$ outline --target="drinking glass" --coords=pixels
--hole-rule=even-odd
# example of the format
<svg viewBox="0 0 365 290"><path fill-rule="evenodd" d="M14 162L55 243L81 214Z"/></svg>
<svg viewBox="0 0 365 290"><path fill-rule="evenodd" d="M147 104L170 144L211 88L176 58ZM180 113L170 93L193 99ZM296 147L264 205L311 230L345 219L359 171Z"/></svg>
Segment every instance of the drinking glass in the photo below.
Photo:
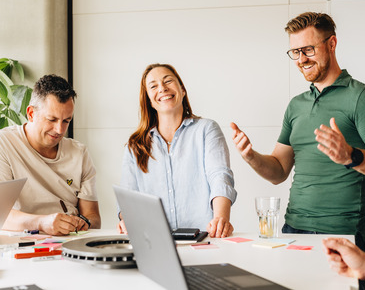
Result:
<svg viewBox="0 0 365 290"><path fill-rule="evenodd" d="M278 223L280 207L280 197L255 197L255 203L256 211L259 218L259 238L269 238L278 237Z"/></svg>

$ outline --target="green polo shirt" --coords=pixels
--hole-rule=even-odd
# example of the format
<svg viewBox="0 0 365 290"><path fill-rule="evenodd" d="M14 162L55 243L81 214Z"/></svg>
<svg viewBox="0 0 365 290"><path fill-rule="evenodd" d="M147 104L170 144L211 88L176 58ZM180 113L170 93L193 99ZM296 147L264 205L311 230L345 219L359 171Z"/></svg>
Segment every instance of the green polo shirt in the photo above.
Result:
<svg viewBox="0 0 365 290"><path fill-rule="evenodd" d="M344 69L341 74L335 82L320 93L314 85L310 85L310 90L293 98L288 106L284 117L282 130L277 142L292 146L295 156L294 177L290 193L289 201L285 217L286 223L297 229L336 234L354 234L358 229L365 237L365 176L353 169L347 169L342 165L334 163L330 158L317 149L318 143L315 139L314 130L322 124L329 126L330 119L334 117L337 125L347 141L351 146L364 149L365 145L365 85L353 79Z"/></svg>

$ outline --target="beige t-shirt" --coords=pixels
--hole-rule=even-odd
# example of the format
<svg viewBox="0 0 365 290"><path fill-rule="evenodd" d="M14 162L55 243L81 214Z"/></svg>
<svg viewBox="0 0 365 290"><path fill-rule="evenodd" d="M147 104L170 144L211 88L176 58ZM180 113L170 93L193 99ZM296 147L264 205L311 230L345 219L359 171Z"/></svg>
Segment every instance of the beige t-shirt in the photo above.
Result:
<svg viewBox="0 0 365 290"><path fill-rule="evenodd" d="M34 214L49 214L59 212L63 212L60 202L61 198L64 201L69 213L74 214L78 214L77 206L78 198L90 201L97 201L97 198L95 185L96 171L85 145L73 139L67 138L63 138L59 144L56 159L49 159L42 156L35 150L31 146L26 137L23 126L12 126L0 130L0 181L10 180L27 177L28 179L18 199L13 208L24 212Z"/></svg>

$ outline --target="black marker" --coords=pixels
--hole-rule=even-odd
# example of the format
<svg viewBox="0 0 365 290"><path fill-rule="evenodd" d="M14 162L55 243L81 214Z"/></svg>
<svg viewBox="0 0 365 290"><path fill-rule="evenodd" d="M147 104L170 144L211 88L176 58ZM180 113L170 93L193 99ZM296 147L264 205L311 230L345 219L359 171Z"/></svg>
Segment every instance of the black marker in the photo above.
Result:
<svg viewBox="0 0 365 290"><path fill-rule="evenodd" d="M68 211L66 206L64 202L62 201L64 200L60 200L60 203L62 208L64 212L64 213L68 215Z"/></svg>
<svg viewBox="0 0 365 290"><path fill-rule="evenodd" d="M69 215L68 212L67 208L64 202L62 201L64 200L60 200L60 203L63 210L66 215ZM77 234L78 232L77 227L76 226L75 231Z"/></svg>

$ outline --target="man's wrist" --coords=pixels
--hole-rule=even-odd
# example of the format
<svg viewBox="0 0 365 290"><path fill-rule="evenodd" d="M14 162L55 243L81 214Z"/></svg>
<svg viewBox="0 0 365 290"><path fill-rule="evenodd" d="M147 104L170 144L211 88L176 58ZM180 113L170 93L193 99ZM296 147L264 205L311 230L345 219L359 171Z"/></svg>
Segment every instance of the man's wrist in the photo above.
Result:
<svg viewBox="0 0 365 290"><path fill-rule="evenodd" d="M81 214L79 214L78 217L85 221L88 225L88 229L89 228L91 227L91 223L89 219L88 219L84 216Z"/></svg>
<svg viewBox="0 0 365 290"><path fill-rule="evenodd" d="M352 163L352 159L351 156L354 149L353 147L350 147L350 151L348 155L348 157L346 161L343 165L345 166L351 163Z"/></svg>
<svg viewBox="0 0 365 290"><path fill-rule="evenodd" d="M347 169L358 166L363 162L364 158L363 152L361 150L354 147L352 147L351 157L351 161L345 165L344 165Z"/></svg>
<svg viewBox="0 0 365 290"><path fill-rule="evenodd" d="M256 152L252 149L251 148L252 152L251 154L246 154L245 157L242 155L243 159L250 165L254 162L255 154Z"/></svg>

